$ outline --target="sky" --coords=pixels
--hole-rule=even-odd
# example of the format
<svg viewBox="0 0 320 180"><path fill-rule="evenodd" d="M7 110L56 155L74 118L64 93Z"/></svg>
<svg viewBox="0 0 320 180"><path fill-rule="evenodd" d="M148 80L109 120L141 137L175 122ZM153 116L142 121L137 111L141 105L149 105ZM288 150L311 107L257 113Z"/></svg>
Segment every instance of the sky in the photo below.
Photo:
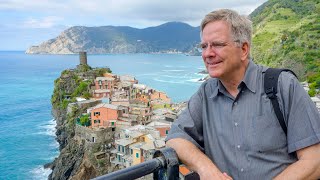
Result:
<svg viewBox="0 0 320 180"><path fill-rule="evenodd" d="M63 31L72 26L86 26L90 27L111 25L116 26L129 26L137 28L143 28L160 25L167 22L177 21L186 23L195 27L199 25L203 17L208 13L216 9L227 8L235 10L241 14L248 15L255 9L268 0L221 0L217 1L211 0L121 0L36 0L29 1L23 0L0 0L0 50L20 50L24 51L29 47L33 45L38 45L45 41L56 37Z"/></svg>

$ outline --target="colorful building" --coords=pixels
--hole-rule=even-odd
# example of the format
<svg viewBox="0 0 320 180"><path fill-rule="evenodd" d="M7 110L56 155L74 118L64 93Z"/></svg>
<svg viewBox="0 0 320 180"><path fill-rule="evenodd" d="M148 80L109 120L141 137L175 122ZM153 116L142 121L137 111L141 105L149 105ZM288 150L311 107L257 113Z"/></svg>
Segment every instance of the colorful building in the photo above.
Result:
<svg viewBox="0 0 320 180"><path fill-rule="evenodd" d="M94 85L95 89L93 91L93 97L96 98L111 97L112 91L114 89L115 83L115 78L111 77L97 77L94 82L95 86Z"/></svg>
<svg viewBox="0 0 320 180"><path fill-rule="evenodd" d="M101 103L91 109L91 116L90 114L91 120L91 126L94 127L111 127L115 128L116 127L116 123L120 113L119 107L114 105L105 103Z"/></svg>
<svg viewBox="0 0 320 180"><path fill-rule="evenodd" d="M172 103L171 102L171 99L168 97L166 93L158 91L154 91L150 96L150 100L153 101L157 100L161 100L161 102L168 104Z"/></svg>

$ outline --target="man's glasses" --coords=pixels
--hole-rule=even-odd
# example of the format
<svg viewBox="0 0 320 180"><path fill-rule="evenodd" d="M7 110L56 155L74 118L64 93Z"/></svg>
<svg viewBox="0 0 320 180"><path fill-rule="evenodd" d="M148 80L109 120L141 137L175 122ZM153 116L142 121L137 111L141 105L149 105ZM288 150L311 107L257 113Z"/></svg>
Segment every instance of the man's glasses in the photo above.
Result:
<svg viewBox="0 0 320 180"><path fill-rule="evenodd" d="M227 42L213 41L214 42L204 43L199 44L199 48L203 51L207 50L209 46L210 49L218 50L223 48L229 44ZM235 41L233 42L239 42L239 40Z"/></svg>

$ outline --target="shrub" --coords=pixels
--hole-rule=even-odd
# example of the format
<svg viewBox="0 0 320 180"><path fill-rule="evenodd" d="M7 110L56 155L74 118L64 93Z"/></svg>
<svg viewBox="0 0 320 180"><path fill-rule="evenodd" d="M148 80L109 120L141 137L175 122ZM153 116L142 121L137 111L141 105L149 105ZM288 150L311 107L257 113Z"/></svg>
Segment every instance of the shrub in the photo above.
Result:
<svg viewBox="0 0 320 180"><path fill-rule="evenodd" d="M316 90L313 88L311 88L308 92L308 93L310 97L314 97L316 94Z"/></svg>
<svg viewBox="0 0 320 180"><path fill-rule="evenodd" d="M90 126L90 122L89 115L87 114L80 117L80 124L83 126Z"/></svg>

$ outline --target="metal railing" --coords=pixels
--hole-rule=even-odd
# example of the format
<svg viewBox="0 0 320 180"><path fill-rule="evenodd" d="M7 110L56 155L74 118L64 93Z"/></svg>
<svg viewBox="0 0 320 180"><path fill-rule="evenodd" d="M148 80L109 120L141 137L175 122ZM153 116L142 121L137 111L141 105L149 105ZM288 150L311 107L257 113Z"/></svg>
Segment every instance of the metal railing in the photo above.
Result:
<svg viewBox="0 0 320 180"><path fill-rule="evenodd" d="M152 159L136 165L120 170L92 179L95 180L131 180L142 177L149 174L153 173L153 179L158 180L178 180L179 178L179 161L175 151L171 148L162 148L164 149L157 150L154 154Z"/></svg>

